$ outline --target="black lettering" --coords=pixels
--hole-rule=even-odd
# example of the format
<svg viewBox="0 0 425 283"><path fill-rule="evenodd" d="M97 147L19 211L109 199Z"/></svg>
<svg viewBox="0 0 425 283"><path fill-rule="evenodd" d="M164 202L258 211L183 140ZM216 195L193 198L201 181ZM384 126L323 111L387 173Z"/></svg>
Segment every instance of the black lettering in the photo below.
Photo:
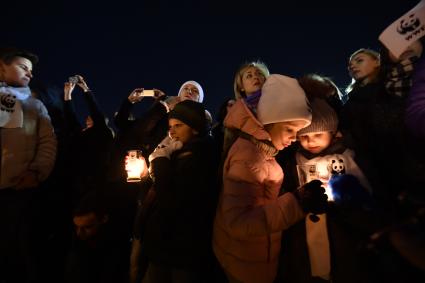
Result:
<svg viewBox="0 0 425 283"><path fill-rule="evenodd" d="M415 37L416 38L418 34L419 34L424 31L425 31L425 25L422 25L420 28L411 33L407 36L405 38L406 41L410 41L411 40Z"/></svg>

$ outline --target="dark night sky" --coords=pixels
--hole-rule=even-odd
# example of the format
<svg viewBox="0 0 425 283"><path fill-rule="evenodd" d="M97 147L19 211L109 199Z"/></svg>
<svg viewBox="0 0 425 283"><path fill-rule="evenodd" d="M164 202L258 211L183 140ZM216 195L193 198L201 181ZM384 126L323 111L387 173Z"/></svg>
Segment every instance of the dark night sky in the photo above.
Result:
<svg viewBox="0 0 425 283"><path fill-rule="evenodd" d="M170 95L176 95L181 83L188 80L196 80L203 86L206 94L204 102L209 110L215 113L223 98L233 96L232 86L234 73L240 64L248 60L259 59L267 64L272 73L280 73L295 77L314 72L329 76L342 88L350 82L346 69L347 57L355 50L362 47L378 48L378 36L388 25L417 4L420 0L298 1L234 1L228 0L180 1L176 0L136 1L68 1L57 0L53 2L37 1L2 4L2 23L1 44L21 47L30 50L39 55L40 62L35 71L35 76L44 81L62 87L64 81L71 75L78 73L84 76L93 90L108 117L117 109L122 99L137 87L158 88Z"/></svg>

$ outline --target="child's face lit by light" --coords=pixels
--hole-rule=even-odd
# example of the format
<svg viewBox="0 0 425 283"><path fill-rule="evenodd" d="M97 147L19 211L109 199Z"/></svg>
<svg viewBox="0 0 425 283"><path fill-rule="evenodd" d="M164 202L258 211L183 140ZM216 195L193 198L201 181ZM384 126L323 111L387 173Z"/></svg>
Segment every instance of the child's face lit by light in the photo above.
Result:
<svg viewBox="0 0 425 283"><path fill-rule="evenodd" d="M299 141L302 147L306 150L314 154L317 154L321 152L327 148L331 143L332 139L332 133L328 131L322 131L320 132L313 132L305 134L298 136Z"/></svg>

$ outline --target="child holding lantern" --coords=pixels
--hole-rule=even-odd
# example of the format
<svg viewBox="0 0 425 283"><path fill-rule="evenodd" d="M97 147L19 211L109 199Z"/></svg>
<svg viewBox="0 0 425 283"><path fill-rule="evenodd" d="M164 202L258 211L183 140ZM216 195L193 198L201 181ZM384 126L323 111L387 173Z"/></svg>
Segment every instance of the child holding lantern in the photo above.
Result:
<svg viewBox="0 0 425 283"><path fill-rule="evenodd" d="M142 251L147 258L149 263L143 282L153 283L158 282L203 282L211 276L211 270L214 266L214 259L211 246L212 228L218 194L216 182L216 176L219 154L211 136L208 135L209 127L204 108L202 104L188 99L178 103L168 115L169 125L169 136L163 140L149 157L150 165L150 174L152 178L155 197L149 213L141 242L142 246Z"/></svg>
<svg viewBox="0 0 425 283"><path fill-rule="evenodd" d="M357 230L358 234L352 233L349 228L363 226L362 219L371 210L371 188L365 176L354 160L354 152L344 146L342 137L338 132L338 118L335 111L326 100L326 95L315 93L315 97L309 97L312 114L312 123L308 126L297 132L298 145L292 155L282 162L286 173L284 183L282 187L285 191L293 191L299 186L314 179L319 179L324 184L330 203L328 213L316 215L309 214L304 220L287 231L282 241L284 253L281 255L279 276L283 282L329 282L357 282L361 274L355 262L357 250L354 244L359 238L366 237L373 228L367 226L371 222L364 222L364 226ZM322 83L316 76L311 83L318 84ZM304 85L306 93L311 95Z"/></svg>

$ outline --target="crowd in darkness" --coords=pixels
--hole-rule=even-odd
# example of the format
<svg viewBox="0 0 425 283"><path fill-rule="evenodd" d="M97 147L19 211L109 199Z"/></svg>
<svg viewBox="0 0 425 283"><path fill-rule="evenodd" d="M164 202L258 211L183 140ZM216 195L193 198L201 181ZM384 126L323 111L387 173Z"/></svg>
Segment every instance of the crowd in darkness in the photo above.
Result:
<svg viewBox="0 0 425 283"><path fill-rule="evenodd" d="M13 47L0 47L0 283L37 282L95 283L236 282L258 283L301 282L425 282L425 88L425 57L423 53L423 39L414 42L398 57L383 45L380 50L361 48L350 55L347 68L353 83L343 90L327 77L312 73L296 78L271 72L263 61L245 62L236 69L233 88L235 97L225 97L217 112L203 106L204 97L209 95L198 82L191 80L184 82L174 97L158 89L147 91L139 87L126 96L113 117L106 117L98 103L90 82L80 75L71 76L61 89L48 86L34 79L32 73L38 62L38 57L29 51ZM140 162L143 166L137 182L127 182L128 150L141 150ZM82 96L90 113L82 126L75 110L75 96ZM152 104L140 116L135 115L134 108L142 101Z"/></svg>

